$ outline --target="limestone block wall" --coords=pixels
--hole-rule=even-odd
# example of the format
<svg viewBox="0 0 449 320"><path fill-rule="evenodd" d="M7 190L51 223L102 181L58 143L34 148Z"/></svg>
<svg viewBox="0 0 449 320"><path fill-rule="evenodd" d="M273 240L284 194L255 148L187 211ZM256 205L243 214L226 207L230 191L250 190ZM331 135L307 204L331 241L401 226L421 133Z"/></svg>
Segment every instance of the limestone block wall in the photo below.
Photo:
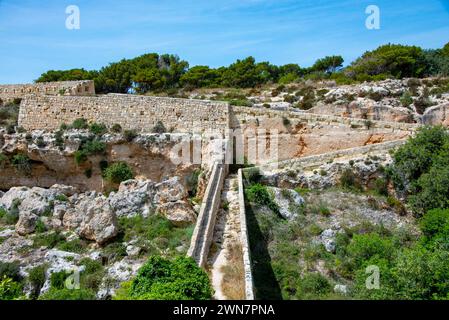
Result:
<svg viewBox="0 0 449 320"><path fill-rule="evenodd" d="M378 121L369 121L362 119L355 119L326 115L321 115L299 112L280 111L243 107L233 107L231 114L231 127L242 131L242 139L241 143L244 147L244 154L250 163L260 164L320 154L340 150L403 139L413 134L420 124L401 123ZM265 137L266 143L266 151L262 150L260 143ZM277 152L272 152L272 146L278 146ZM270 134L273 129L277 132L277 136ZM263 156L259 156L260 149L264 152ZM255 153L258 158L254 159Z"/></svg>
<svg viewBox="0 0 449 320"><path fill-rule="evenodd" d="M95 88L94 81L90 80L86 80L84 81L75 81L53 82L42 83L7 85L0 85L0 98L4 104L5 103L17 98L23 98L27 95L31 94L42 95L59 95L61 94L75 96L90 96L95 95Z"/></svg>
<svg viewBox="0 0 449 320"><path fill-rule="evenodd" d="M63 123L69 124L80 117L92 122L103 123L110 127L116 124L120 124L124 130L136 130L142 132L150 132L159 121L163 123L167 130L175 132L202 132L210 130L223 132L229 125L229 104L222 102L156 97L120 94L111 94L100 96L89 97L73 96L46 96L30 95L25 97L22 101L19 114L19 125L28 130L55 130Z"/></svg>

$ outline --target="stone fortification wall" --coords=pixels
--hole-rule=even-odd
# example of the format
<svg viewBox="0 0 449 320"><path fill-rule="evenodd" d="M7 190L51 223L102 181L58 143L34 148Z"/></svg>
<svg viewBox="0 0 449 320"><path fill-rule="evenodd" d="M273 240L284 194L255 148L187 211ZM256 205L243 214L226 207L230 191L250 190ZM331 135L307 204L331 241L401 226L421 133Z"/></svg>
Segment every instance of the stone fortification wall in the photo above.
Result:
<svg viewBox="0 0 449 320"><path fill-rule="evenodd" d="M84 81L75 81L53 82L42 83L7 85L0 85L0 99L2 103L6 103L15 99L21 99L30 94L43 95L60 95L83 96L90 96L95 95L95 88L93 80L86 80Z"/></svg>
<svg viewBox="0 0 449 320"><path fill-rule="evenodd" d="M181 99L119 94L110 94L108 95L91 97L73 96L48 96L28 95L22 101L19 116L19 126L29 130L56 130L62 123L71 124L75 119L83 118L91 122L103 123L110 127L118 123L123 129L136 130L142 132L151 132L158 122L162 122L168 131L179 132L196 132L200 133L208 130L224 132L229 126L229 104L221 102Z"/></svg>

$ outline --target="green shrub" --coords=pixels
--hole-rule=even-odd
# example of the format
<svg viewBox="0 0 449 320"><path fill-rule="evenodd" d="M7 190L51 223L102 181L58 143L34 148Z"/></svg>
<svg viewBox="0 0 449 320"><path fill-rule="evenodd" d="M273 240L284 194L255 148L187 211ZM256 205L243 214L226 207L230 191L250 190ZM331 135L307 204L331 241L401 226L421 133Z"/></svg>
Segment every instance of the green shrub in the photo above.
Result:
<svg viewBox="0 0 449 320"><path fill-rule="evenodd" d="M88 258L85 258L80 261L80 265L84 266L85 268L81 274L80 278L81 286L87 289L92 289L93 291L97 291L100 285L105 274L105 270L101 263Z"/></svg>
<svg viewBox="0 0 449 320"><path fill-rule="evenodd" d="M138 300L208 300L212 298L212 290L209 278L205 271L200 268L193 259L185 257L178 257L173 260L167 260L158 256L151 256L145 265L139 269L137 276L133 279L128 292L130 298Z"/></svg>
<svg viewBox="0 0 449 320"><path fill-rule="evenodd" d="M86 119L80 118L75 120L74 120L71 126L74 129L87 129L89 126Z"/></svg>
<svg viewBox="0 0 449 320"><path fill-rule="evenodd" d="M61 151L63 148L64 144L63 131L60 130L55 133L55 145L59 147Z"/></svg>
<svg viewBox="0 0 449 320"><path fill-rule="evenodd" d="M43 137L42 136L38 136L35 142L35 143L39 148L43 148L47 145L46 144Z"/></svg>
<svg viewBox="0 0 449 320"><path fill-rule="evenodd" d="M306 299L310 297L316 299L316 297L322 297L326 295L331 293L331 285L327 279L327 278L318 273L308 273L299 280L299 284L298 289L297 298L302 299Z"/></svg>
<svg viewBox="0 0 449 320"><path fill-rule="evenodd" d="M405 91L401 97L400 100L402 106L405 107L409 107L414 102L412 97L409 91Z"/></svg>
<svg viewBox="0 0 449 320"><path fill-rule="evenodd" d="M18 262L0 262L0 279L7 278L14 280L13 281L19 282L23 279L20 275L20 267Z"/></svg>
<svg viewBox="0 0 449 320"><path fill-rule="evenodd" d="M61 243L66 241L65 237L59 233L57 232L52 232L50 233L40 234L35 236L33 240L33 247L37 248L42 247L46 247L51 249L54 248Z"/></svg>
<svg viewBox="0 0 449 320"><path fill-rule="evenodd" d="M33 287L32 298L37 298L41 289L43 286L46 280L46 275L47 265L43 264L35 267L29 271L29 273L28 280L32 287Z"/></svg>
<svg viewBox="0 0 449 320"><path fill-rule="evenodd" d="M0 301L16 300L17 299L22 295L22 286L17 282L9 278L5 277L1 278L0 279Z"/></svg>
<svg viewBox="0 0 449 320"><path fill-rule="evenodd" d="M115 124L111 127L111 131L114 133L120 133L122 132L122 128L120 124Z"/></svg>
<svg viewBox="0 0 449 320"><path fill-rule="evenodd" d="M91 132L96 135L100 136L108 132L106 125L103 124L93 123L89 126L90 133Z"/></svg>
<svg viewBox="0 0 449 320"><path fill-rule="evenodd" d="M352 240L346 249L347 256L344 258L348 260L350 268L348 271L354 271L362 267L371 259L384 259L388 261L392 261L396 253L396 249L393 244L391 239L382 237L375 233L371 233L367 234L358 234L354 235Z"/></svg>
<svg viewBox="0 0 449 320"><path fill-rule="evenodd" d="M6 133L8 134L12 134L16 133L15 126L16 125L10 124L6 126Z"/></svg>
<svg viewBox="0 0 449 320"><path fill-rule="evenodd" d="M435 209L428 212L424 215L420 221L420 228L423 234L423 241L426 243L438 243L447 244L449 240L449 209Z"/></svg>
<svg viewBox="0 0 449 320"><path fill-rule="evenodd" d="M261 205L267 206L269 208L273 211L277 213L279 212L279 209L277 205L274 201L273 197L268 191L266 186L259 184L254 184L249 187L249 188L245 190L246 198L247 196L248 201Z"/></svg>
<svg viewBox="0 0 449 320"><path fill-rule="evenodd" d="M195 197L197 193L199 177L201 175L202 171L198 169L195 169L191 174L186 177L186 184L188 192L190 197Z"/></svg>
<svg viewBox="0 0 449 320"><path fill-rule="evenodd" d="M282 118L283 122L283 124L286 128L287 127L291 125L291 122L288 118L284 117Z"/></svg>
<svg viewBox="0 0 449 320"><path fill-rule="evenodd" d="M83 148L84 152L89 156L89 155L104 154L104 153L106 150L106 143L103 142L98 140L93 140L85 143L82 148Z"/></svg>
<svg viewBox="0 0 449 320"><path fill-rule="evenodd" d="M58 249L64 251L78 253L84 253L87 249L87 243L84 241L80 239L76 239L66 242L60 242L57 246Z"/></svg>
<svg viewBox="0 0 449 320"><path fill-rule="evenodd" d="M113 164L106 169L104 174L106 180L112 183L118 184L124 181L129 180L134 178L134 175L132 170L129 165L123 162L119 162Z"/></svg>
<svg viewBox="0 0 449 320"><path fill-rule="evenodd" d="M134 130L125 130L123 134L126 141L128 142L132 142L138 135L136 131Z"/></svg>
<svg viewBox="0 0 449 320"><path fill-rule="evenodd" d="M152 128L152 132L155 133L161 134L164 133L168 132L164 125L161 121L158 121L154 127Z"/></svg>
<svg viewBox="0 0 449 320"><path fill-rule="evenodd" d="M388 183L386 179L381 178L377 178L374 182L374 189L377 194L384 196L388 196Z"/></svg>
<svg viewBox="0 0 449 320"><path fill-rule="evenodd" d="M249 185L249 186L253 184L259 183L260 179L261 181L262 176L259 169L257 168L250 168L243 171L243 176L247 185Z"/></svg>
<svg viewBox="0 0 449 320"><path fill-rule="evenodd" d="M39 234L42 233L46 232L47 230L47 228L41 219L37 219L39 220L36 222L35 228L35 232Z"/></svg>
<svg viewBox="0 0 449 320"><path fill-rule="evenodd" d="M355 190L360 190L361 186L358 180L358 179L354 173L351 169L346 169L342 174L340 178L340 184L343 188Z"/></svg>
<svg viewBox="0 0 449 320"><path fill-rule="evenodd" d="M31 173L32 166L29 157L23 154L18 154L13 157L11 162L17 172L27 175Z"/></svg>
<svg viewBox="0 0 449 320"><path fill-rule="evenodd" d="M40 296L38 300L51 300L55 301L62 300L75 300L79 301L84 300L95 300L95 294L92 290L88 289L70 289L65 288L61 289L51 289L46 293Z"/></svg>
<svg viewBox="0 0 449 320"><path fill-rule="evenodd" d="M2 153L0 153L0 169L4 168L6 166L8 159L9 158Z"/></svg>
<svg viewBox="0 0 449 320"><path fill-rule="evenodd" d="M82 150L79 150L74 153L75 164L80 165L85 162L86 162L88 158L86 153Z"/></svg>
<svg viewBox="0 0 449 320"><path fill-rule="evenodd" d="M56 196L55 199L56 200L62 202L68 202L69 200L67 196L63 194L60 194Z"/></svg>

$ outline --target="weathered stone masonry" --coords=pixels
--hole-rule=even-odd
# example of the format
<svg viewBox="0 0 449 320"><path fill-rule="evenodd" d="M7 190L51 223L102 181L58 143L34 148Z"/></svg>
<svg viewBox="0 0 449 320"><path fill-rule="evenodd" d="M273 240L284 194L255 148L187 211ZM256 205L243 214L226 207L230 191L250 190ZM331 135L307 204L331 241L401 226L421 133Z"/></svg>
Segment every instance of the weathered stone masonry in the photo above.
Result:
<svg viewBox="0 0 449 320"><path fill-rule="evenodd" d="M178 132L186 132L199 133L210 130L222 132L229 127L229 104L222 102L166 98L120 94L109 94L107 95L90 97L70 96L48 96L28 95L22 101L19 116L19 125L27 130L55 130L63 123L69 124L80 117L92 122L103 123L109 127L119 123L124 130L131 129L143 132L150 132L160 120L168 130Z"/></svg>
<svg viewBox="0 0 449 320"><path fill-rule="evenodd" d="M86 80L84 81L76 81L54 82L43 83L27 84L5 85L0 85L0 105L18 98L20 99L30 94L45 95L57 95L86 96L90 96L95 95L95 88L93 80Z"/></svg>

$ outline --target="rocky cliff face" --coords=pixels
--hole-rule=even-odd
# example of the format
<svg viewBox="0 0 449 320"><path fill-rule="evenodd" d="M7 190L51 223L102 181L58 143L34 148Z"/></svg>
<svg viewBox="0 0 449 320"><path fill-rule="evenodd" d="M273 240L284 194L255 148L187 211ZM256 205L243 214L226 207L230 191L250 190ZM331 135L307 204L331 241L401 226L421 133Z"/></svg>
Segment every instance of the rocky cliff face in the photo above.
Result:
<svg viewBox="0 0 449 320"><path fill-rule="evenodd" d="M105 187L102 175L102 165L109 163L122 161L130 165L136 176L155 181L161 181L165 178L180 176L182 183L199 165L184 163L178 165L173 163L171 154L173 146L177 143L174 135L166 134L155 134L139 135L131 139L119 134L106 134L98 138L90 132L83 130L71 130L60 134L35 131L30 133L8 134L4 130L0 130L0 152L3 156L0 165L0 189L6 190L16 186L40 187L49 188L53 185L58 184L70 185L80 192L89 190L102 191ZM75 157L82 144L90 140L95 140L105 144L105 148L87 157L86 161L79 163L75 162ZM20 154L30 160L23 166L14 166L14 156Z"/></svg>

